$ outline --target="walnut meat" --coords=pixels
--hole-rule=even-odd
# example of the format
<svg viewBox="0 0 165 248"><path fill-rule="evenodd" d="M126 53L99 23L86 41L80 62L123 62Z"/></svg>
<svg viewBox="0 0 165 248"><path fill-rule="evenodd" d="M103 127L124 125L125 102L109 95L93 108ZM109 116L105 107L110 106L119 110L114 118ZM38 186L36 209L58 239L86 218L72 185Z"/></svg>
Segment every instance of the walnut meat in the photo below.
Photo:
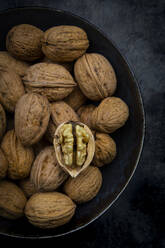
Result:
<svg viewBox="0 0 165 248"><path fill-rule="evenodd" d="M4 133L5 133L6 127L6 114L1 104L0 105L0 140L2 138Z"/></svg>
<svg viewBox="0 0 165 248"><path fill-rule="evenodd" d="M48 102L47 98L38 94L33 93L29 93L22 96L19 100L16 106L15 113L15 129L17 137L19 138L22 144L26 146L30 146L36 143L41 139L45 132L47 128L50 116L49 102Z"/></svg>
<svg viewBox="0 0 165 248"><path fill-rule="evenodd" d="M8 167L8 163L7 159L6 159L4 154L2 150L0 148L0 180L6 177Z"/></svg>
<svg viewBox="0 0 165 248"><path fill-rule="evenodd" d="M21 180L20 179L19 185L22 190L27 198L31 197L31 196L37 192L34 185L30 179L29 177Z"/></svg>
<svg viewBox="0 0 165 248"><path fill-rule="evenodd" d="M78 203L83 203L89 201L95 197L99 191L101 187L102 183L102 175L100 171L97 167L91 166L90 166L87 168L82 172L75 178L69 178L64 185L64 192L74 201Z"/></svg>
<svg viewBox="0 0 165 248"><path fill-rule="evenodd" d="M15 71L9 70L11 71L0 71L0 101L7 111L12 112L14 112L16 104L20 97L25 93L24 91L24 87L22 83L22 81L19 75L14 72Z"/></svg>
<svg viewBox="0 0 165 248"><path fill-rule="evenodd" d="M96 101L101 100L109 96L113 95L116 89L117 82L115 73L113 68L109 61L102 55L101 54L93 53L87 53L77 60L74 66L74 72L76 80L80 88L86 97L94 101Z"/></svg>
<svg viewBox="0 0 165 248"><path fill-rule="evenodd" d="M12 179L21 179L26 177L29 175L32 163L34 158L34 154L32 148L30 148L24 147L16 136L14 130L11 130L7 132L4 137L1 144L1 148L3 151L7 160L9 165L8 170L8 177Z"/></svg>
<svg viewBox="0 0 165 248"><path fill-rule="evenodd" d="M26 74L23 79L25 87L27 92L31 92L38 93L47 97L49 101L54 101L61 100L71 93L76 84L68 70L67 70L62 66L57 64L49 63L38 63L33 65L27 70Z"/></svg>
<svg viewBox="0 0 165 248"><path fill-rule="evenodd" d="M11 182L4 180L0 182L0 216L1 216L8 219L17 219L23 216L24 213L23 212L26 202L26 198L23 192L18 186Z"/></svg>
<svg viewBox="0 0 165 248"><path fill-rule="evenodd" d="M13 57L6 51L0 51L0 69L3 70L14 70L18 75L22 77L25 73L29 66L29 64L23 61L21 61Z"/></svg>
<svg viewBox="0 0 165 248"><path fill-rule="evenodd" d="M27 202L25 209L25 214L31 224L40 228L46 229L51 228L55 228L63 225L70 221L73 216L75 212L76 206L71 199L67 196L61 193L55 192L46 192L42 193L37 193L32 196Z"/></svg>
<svg viewBox="0 0 165 248"><path fill-rule="evenodd" d="M109 164L113 161L116 156L116 144L114 140L107 134L103 133L100 133L96 132L95 137L95 152L94 157L92 163L94 166L101 167L107 164Z"/></svg>
<svg viewBox="0 0 165 248"><path fill-rule="evenodd" d="M83 123L85 123L88 127L92 128L91 120L92 116L92 114L94 110L96 107L95 105L91 104L87 105L85 105L79 108L78 112L77 112L80 117L80 121Z"/></svg>
<svg viewBox="0 0 165 248"><path fill-rule="evenodd" d="M44 55L50 59L50 60L60 62L64 62L73 61L84 54L86 51L89 45L89 43L86 32L82 29L78 27L74 26L65 25L63 26L56 26L49 29L44 33L44 36L42 40L42 48Z"/></svg>
<svg viewBox="0 0 165 248"><path fill-rule="evenodd" d="M15 26L10 30L9 31L6 38L6 48L13 56L22 60L29 61L33 61L42 57L43 55L41 47L41 39L43 35L43 31L36 27L32 25L26 24L21 24L16 26Z"/></svg>
<svg viewBox="0 0 165 248"><path fill-rule="evenodd" d="M49 146L49 147L44 148L38 155L35 160L32 167L31 174L30 179L31 177L31 181L34 185L36 190L39 191L53 191L57 189L67 178L68 176L62 169L58 164L53 146Z"/></svg>
<svg viewBox="0 0 165 248"><path fill-rule="evenodd" d="M129 110L127 104L121 99L117 97L107 97L109 98L104 99L94 111L93 110L92 117L92 128L101 132L107 133L111 133L115 131L123 126L127 120L129 116Z"/></svg>

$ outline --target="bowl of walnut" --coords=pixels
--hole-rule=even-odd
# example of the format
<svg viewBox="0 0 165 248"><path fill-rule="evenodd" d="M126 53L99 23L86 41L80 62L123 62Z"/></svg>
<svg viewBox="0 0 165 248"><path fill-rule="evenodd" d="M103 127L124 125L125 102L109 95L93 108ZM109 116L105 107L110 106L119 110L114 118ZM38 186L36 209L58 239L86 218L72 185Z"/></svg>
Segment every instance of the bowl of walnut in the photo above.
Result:
<svg viewBox="0 0 165 248"><path fill-rule="evenodd" d="M46 8L25 8L10 10L0 13L1 30L0 43L0 234L15 237L38 238L48 238L62 236L76 231L88 225L108 210L124 190L134 173L138 163L142 149L144 136L144 111L140 91L134 76L128 64L111 40L96 27L85 20L70 13Z"/></svg>

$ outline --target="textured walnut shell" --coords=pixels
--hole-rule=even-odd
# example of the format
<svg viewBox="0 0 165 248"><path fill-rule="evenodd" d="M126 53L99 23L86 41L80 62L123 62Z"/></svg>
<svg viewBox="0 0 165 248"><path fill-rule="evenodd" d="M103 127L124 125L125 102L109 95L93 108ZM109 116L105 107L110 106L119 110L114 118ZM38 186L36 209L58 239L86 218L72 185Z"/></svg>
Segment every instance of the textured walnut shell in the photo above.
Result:
<svg viewBox="0 0 165 248"><path fill-rule="evenodd" d="M34 154L32 148L30 148L24 147L16 136L14 130L11 130L7 132L3 138L1 145L1 147L9 164L8 169L8 174L9 178L14 179L21 179L26 177L29 175L32 163L34 158Z"/></svg>
<svg viewBox="0 0 165 248"><path fill-rule="evenodd" d="M103 133L100 133L96 132L95 137L95 152L94 157L92 163L94 166L101 167L107 164L109 164L113 161L116 156L117 151L116 150L116 144L114 140L107 134Z"/></svg>
<svg viewBox="0 0 165 248"><path fill-rule="evenodd" d="M101 132L110 133L114 132L115 131L123 126L127 120L129 116L129 110L127 104L121 99L117 97L109 97L105 99L104 99L94 111L93 110L92 117L92 128Z"/></svg>
<svg viewBox="0 0 165 248"><path fill-rule="evenodd" d="M19 183L19 185L22 190L27 198L31 197L31 196L37 192L34 185L30 179L29 176L28 178L22 179Z"/></svg>
<svg viewBox="0 0 165 248"><path fill-rule="evenodd" d="M15 129L17 137L19 138L22 144L26 146L30 146L36 143L41 139L45 132L47 128L50 116L50 112L49 103L46 97L34 93L30 93L22 96L17 103L15 111Z"/></svg>
<svg viewBox="0 0 165 248"><path fill-rule="evenodd" d="M78 203L84 203L91 200L92 199L96 196L100 189L102 184L102 175L100 171L97 167L91 166L90 166L87 168L82 172L75 178L69 178L64 185L64 192L74 201Z"/></svg>
<svg viewBox="0 0 165 248"><path fill-rule="evenodd" d="M0 105L0 140L5 132L6 128L6 114L1 104Z"/></svg>
<svg viewBox="0 0 165 248"><path fill-rule="evenodd" d="M13 57L6 51L0 51L0 69L3 70L11 70L15 71L18 75L22 77L25 73L29 66L29 64L25 62L19 60Z"/></svg>
<svg viewBox="0 0 165 248"><path fill-rule="evenodd" d="M0 71L0 101L6 110L10 112L14 112L16 104L20 97L24 94L25 94L24 89L24 85L23 87L22 81L19 75L13 71L11 70L9 71Z"/></svg>
<svg viewBox="0 0 165 248"><path fill-rule="evenodd" d="M16 26L15 26L10 30L9 31L6 38L6 48L13 56L22 60L29 61L33 61L42 57L43 55L41 47L41 39L43 35L43 31L36 27L32 25L26 24L21 24Z"/></svg>
<svg viewBox="0 0 165 248"><path fill-rule="evenodd" d="M46 57L48 57L50 60L55 61L64 62L73 61L84 54L86 51L89 45L89 43L86 32L82 29L78 27L66 25L67 26L59 26L53 27L47 30L44 34L44 36L42 42L42 50Z"/></svg>
<svg viewBox="0 0 165 248"><path fill-rule="evenodd" d="M77 112L80 117L80 121L85 124L89 127L92 128L91 120L92 114L94 110L96 107L95 105L91 104L87 105L85 105L79 108L78 112Z"/></svg>
<svg viewBox="0 0 165 248"><path fill-rule="evenodd" d="M48 140L52 143L53 143L54 135L56 129L58 125L59 125L64 122L71 121L79 121L79 118L75 111L66 103L63 101L58 101L51 104L51 117L49 121L48 127L46 132L46 136L47 140Z"/></svg>
<svg viewBox="0 0 165 248"><path fill-rule="evenodd" d="M17 219L23 216L23 212L26 202L26 198L23 192L18 186L11 182L4 180L0 182L0 216L1 216L8 219Z"/></svg>
<svg viewBox="0 0 165 248"><path fill-rule="evenodd" d="M40 228L46 229L49 228L55 228L63 225L70 221L73 216L75 212L76 206L71 199L67 196L61 193L55 192L46 192L42 193L37 193L32 196L28 201L25 208L25 214L31 224Z"/></svg>
<svg viewBox="0 0 165 248"><path fill-rule="evenodd" d="M83 126L85 130L86 130L89 135L90 136L89 141L87 145L87 155L86 160L83 165L82 167L77 167L73 168L69 167L64 164L63 163L63 155L61 150L61 146L59 143L59 136L60 130L63 125L67 123L68 122L65 122L58 126L55 132L54 138L53 142L57 159L58 162L61 167L72 177L76 177L84 170L89 166L93 158L95 150L95 142L93 134L91 130L84 124L80 122L76 122L76 124Z"/></svg>
<svg viewBox="0 0 165 248"><path fill-rule="evenodd" d="M102 100L102 99L107 97L113 95L116 89L117 79L116 81L116 76L114 70L112 66L106 58L100 54L94 53L87 53L77 60L74 66L74 72L76 80L80 88L86 97L94 101Z"/></svg>
<svg viewBox="0 0 165 248"><path fill-rule="evenodd" d="M6 159L4 154L2 150L0 148L0 180L6 177L8 167L8 163L7 159Z"/></svg>
<svg viewBox="0 0 165 248"><path fill-rule="evenodd" d="M41 192L46 191L53 191L57 189L67 178L68 176L62 169L58 164L53 146L50 146L45 148L39 153L34 162L31 170L31 174L30 177L32 182L35 186L36 190Z"/></svg>
<svg viewBox="0 0 165 248"><path fill-rule="evenodd" d="M39 63L33 65L27 70L26 74L23 79L25 87L27 92L31 92L38 93L47 97L49 101L55 101L60 100L64 98L69 94L71 93L76 84L68 70L67 70L62 66L57 64L49 63Z"/></svg>
<svg viewBox="0 0 165 248"><path fill-rule="evenodd" d="M84 104L85 104L86 100L87 100L86 96L82 93L78 86L76 87L75 87L73 91L63 100L76 111Z"/></svg>
<svg viewBox="0 0 165 248"><path fill-rule="evenodd" d="M72 72L73 66L73 62L54 62L46 57L45 56L41 62L50 63L55 63L60 65L64 67L66 68L64 69L66 69L70 72Z"/></svg>

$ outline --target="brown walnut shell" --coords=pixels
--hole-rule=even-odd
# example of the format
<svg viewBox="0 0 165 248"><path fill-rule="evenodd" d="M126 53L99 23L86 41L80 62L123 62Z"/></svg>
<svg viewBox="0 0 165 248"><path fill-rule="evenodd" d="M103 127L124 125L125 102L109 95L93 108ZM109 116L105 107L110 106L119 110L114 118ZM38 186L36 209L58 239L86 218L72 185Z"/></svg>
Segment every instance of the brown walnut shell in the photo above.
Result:
<svg viewBox="0 0 165 248"><path fill-rule="evenodd" d="M9 71L0 71L0 101L6 110L10 112L14 112L16 104L20 97L25 94L24 87L22 83L22 81L19 75L13 71L11 70Z"/></svg>
<svg viewBox="0 0 165 248"><path fill-rule="evenodd" d="M55 228L63 225L70 221L73 216L75 212L76 206L71 199L67 196L61 193L55 192L46 192L42 193L37 193L32 196L27 202L25 209L25 214L31 224L40 228L46 229L49 228Z"/></svg>
<svg viewBox="0 0 165 248"><path fill-rule="evenodd" d="M50 142L51 143L53 143L54 135L57 127L54 123L51 117L50 118L46 132L45 131L45 136L46 140Z"/></svg>
<svg viewBox="0 0 165 248"><path fill-rule="evenodd" d="M116 156L116 144L115 142L108 134L104 133L100 133L96 132L95 137L95 152L94 157L92 163L94 166L101 167L107 164L109 164L113 161Z"/></svg>
<svg viewBox="0 0 165 248"><path fill-rule="evenodd" d="M1 149L2 149L4 153L9 165L8 168L8 174L9 178L14 179L20 179L28 177L34 157L34 154L32 148L28 148L23 146L18 138L17 138L14 130L11 130L7 132L3 138L1 145Z"/></svg>
<svg viewBox="0 0 165 248"><path fill-rule="evenodd" d="M0 183L0 216L1 216L8 219L17 219L23 216L24 213L23 212L26 202L26 198L23 192L18 186L11 182L4 180L3 179Z"/></svg>
<svg viewBox="0 0 165 248"><path fill-rule="evenodd" d="M32 167L31 172L30 178L32 183L33 183L37 191L42 191L40 192L47 191L53 191L57 189L67 178L68 176L62 169L58 164L53 146L49 146L49 147L44 148L38 155L35 160Z"/></svg>
<svg viewBox="0 0 165 248"><path fill-rule="evenodd" d="M64 185L64 192L74 201L78 203L84 203L91 200L92 199L96 196L100 189L102 184L102 175L100 171L97 167L91 166L90 166L87 168L82 172L75 178L69 178Z"/></svg>
<svg viewBox="0 0 165 248"><path fill-rule="evenodd" d="M34 93L30 93L22 96L17 103L15 111L15 129L17 137L19 138L22 144L26 146L30 146L36 143L41 139L45 132L47 128L50 116L50 112L49 103L46 97Z"/></svg>
<svg viewBox="0 0 165 248"><path fill-rule="evenodd" d="M22 190L27 198L31 197L31 196L37 192L34 185L30 179L29 176L28 178L22 179L19 183L19 185Z"/></svg>
<svg viewBox="0 0 165 248"><path fill-rule="evenodd" d="M29 66L29 64L23 61L21 61L13 57L6 51L0 51L0 69L3 70L12 70L14 71L21 77L25 75L25 73Z"/></svg>
<svg viewBox="0 0 165 248"><path fill-rule="evenodd" d="M76 84L73 78L69 72L70 71L66 70L63 66L57 64L49 63L38 63L33 65L27 70L26 74L23 79L25 87L27 92L32 92L37 93L43 95L47 97L49 101L55 101L60 100L64 98L69 94L71 93Z"/></svg>
<svg viewBox="0 0 165 248"><path fill-rule="evenodd" d="M2 150L0 148L0 180L6 177L8 167L8 163L7 159L6 159L4 154Z"/></svg>
<svg viewBox="0 0 165 248"><path fill-rule="evenodd" d="M94 111L93 110L92 117L92 128L98 131L106 133L111 133L115 131L123 126L127 120L129 116L129 110L127 104L121 99L117 97L109 97L105 99L104 99Z"/></svg>
<svg viewBox="0 0 165 248"><path fill-rule="evenodd" d="M6 128L6 114L1 104L0 105L0 140L2 138L5 132Z"/></svg>
<svg viewBox="0 0 165 248"><path fill-rule="evenodd" d="M15 26L11 29L9 31L6 38L6 48L13 56L22 60L29 61L33 61L42 57L43 55L41 47L41 39L43 35L43 31L36 27L32 25L26 24L21 24L16 26Z"/></svg>
<svg viewBox="0 0 165 248"><path fill-rule="evenodd" d="M46 57L53 61L62 62L74 61L74 60L83 55L86 51L89 45L89 43L86 32L82 29L78 27L74 26L64 25L65 26L60 25L62 26L56 26L49 29L45 32L42 41L42 50Z"/></svg>
<svg viewBox="0 0 165 248"><path fill-rule="evenodd" d="M87 105L85 105L79 108L79 110L77 112L80 117L80 121L83 123L85 123L88 127L92 128L91 120L92 114L94 110L96 107L95 105L91 104Z"/></svg>
<svg viewBox="0 0 165 248"><path fill-rule="evenodd" d="M76 111L84 104L85 104L86 100L87 100L86 96L82 93L79 87L77 87L79 86L75 87L73 91L63 100Z"/></svg>
<svg viewBox="0 0 165 248"><path fill-rule="evenodd" d="M116 89L117 82L115 73L113 68L109 61L102 55L101 54L93 53L87 53L77 60L74 66L74 72L76 80L80 88L86 97L94 101L96 101L101 100L109 96L113 95Z"/></svg>

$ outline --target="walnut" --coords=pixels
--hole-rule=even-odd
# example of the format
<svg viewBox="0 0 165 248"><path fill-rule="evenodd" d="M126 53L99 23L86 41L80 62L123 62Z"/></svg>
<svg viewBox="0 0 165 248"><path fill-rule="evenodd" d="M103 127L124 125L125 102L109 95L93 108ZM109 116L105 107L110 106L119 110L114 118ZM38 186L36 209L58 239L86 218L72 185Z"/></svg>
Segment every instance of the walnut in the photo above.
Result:
<svg viewBox="0 0 165 248"><path fill-rule="evenodd" d="M101 132L107 133L111 133L115 131L123 126L127 120L129 116L129 110L127 104L121 99L117 97L107 97L109 98L104 99L94 111L93 110L92 117L92 128Z"/></svg>
<svg viewBox="0 0 165 248"><path fill-rule="evenodd" d="M26 202L26 198L22 190L15 184L11 182L4 180L3 179L0 183L0 216L4 217L5 218L14 220L19 218L23 216L24 213L23 212Z"/></svg>
<svg viewBox="0 0 165 248"><path fill-rule="evenodd" d="M6 159L4 154L2 150L0 148L0 180L6 177L8 167L8 163L7 159Z"/></svg>
<svg viewBox="0 0 165 248"><path fill-rule="evenodd" d="M109 164L113 161L116 156L116 144L114 140L107 134L103 133L100 133L96 132L95 137L95 152L94 157L92 163L94 166L101 167L107 164Z"/></svg>
<svg viewBox="0 0 165 248"><path fill-rule="evenodd" d="M6 47L9 53L11 53L13 56L22 60L29 61L33 61L42 57L43 55L41 47L41 39L43 35L43 31L36 27L32 25L26 24L21 24L16 26L15 26L11 29L9 31L6 38Z"/></svg>
<svg viewBox="0 0 165 248"><path fill-rule="evenodd" d="M76 111L84 104L85 104L86 100L87 100L86 96L82 93L79 87L77 87L79 86L75 87L73 91L63 100Z"/></svg>
<svg viewBox="0 0 165 248"><path fill-rule="evenodd" d="M6 114L1 104L0 105L0 140L2 138L5 132L6 128Z"/></svg>
<svg viewBox="0 0 165 248"><path fill-rule="evenodd" d="M53 141L57 159L60 166L73 177L75 177L79 174L86 168L88 167L92 160L94 155L95 149L95 143L93 135L90 129L84 124L80 122L75 122L71 121L69 122L65 122L58 126L55 132L54 137L54 141Z"/></svg>
<svg viewBox="0 0 165 248"><path fill-rule="evenodd" d="M36 143L41 139L45 132L47 128L50 116L50 111L49 104L47 98L38 94L33 93L29 93L22 96L19 100L16 106L15 113L15 129L17 137L20 139L21 143L25 146L30 146Z"/></svg>
<svg viewBox="0 0 165 248"><path fill-rule="evenodd" d="M62 66L57 64L49 63L38 63L33 65L27 70L27 71L23 79L25 87L27 92L31 92L38 93L47 97L49 101L54 101L61 100L71 93L76 84L68 70L67 70Z"/></svg>
<svg viewBox="0 0 165 248"><path fill-rule="evenodd" d="M21 61L13 57L6 51L0 51L0 69L3 70L12 70L14 71L21 77L25 75L25 73L29 66L29 64L23 61Z"/></svg>
<svg viewBox="0 0 165 248"><path fill-rule="evenodd" d="M11 71L0 71L0 101L6 110L10 112L14 112L16 104L20 97L25 94L24 89L24 87L22 83L22 81L19 75L14 72L15 71L9 70Z"/></svg>
<svg viewBox="0 0 165 248"><path fill-rule="evenodd" d="M87 105L83 105L83 106L79 108L77 112L80 117L80 121L85 124L89 127L92 128L91 120L92 114L94 110L96 107L95 105L91 104Z"/></svg>
<svg viewBox="0 0 165 248"><path fill-rule="evenodd" d="M74 66L74 72L76 80L80 88L86 97L94 101L102 100L102 99L107 97L113 95L116 89L117 79L116 81L116 76L114 70L112 66L109 62L103 55L95 53L87 53L77 60Z"/></svg>
<svg viewBox="0 0 165 248"><path fill-rule="evenodd" d="M76 206L71 199L67 196L61 193L55 192L44 192L42 193L37 193L32 196L27 202L27 203L25 207L25 214L31 224L40 228L46 229L51 228L55 228L63 225L70 221L73 216L75 212Z"/></svg>
<svg viewBox="0 0 165 248"><path fill-rule="evenodd" d="M37 156L33 164L30 177L31 181L34 185L36 190L39 191L53 191L57 189L67 178L68 176L62 169L59 165L58 165L53 146L49 146L49 147L44 148Z"/></svg>
<svg viewBox="0 0 165 248"><path fill-rule="evenodd" d="M102 183L102 175L100 171L97 167L91 166L90 166L83 171L75 178L69 178L64 185L64 192L74 201L80 204L80 203L84 203L91 200L92 199L97 195L101 187Z"/></svg>
<svg viewBox="0 0 165 248"><path fill-rule="evenodd" d="M14 130L11 130L7 132L4 137L1 144L1 148L3 151L7 160L9 165L8 168L8 177L12 179L20 179L25 178L29 175L32 163L34 158L34 154L32 148L27 148L24 147L16 136Z"/></svg>
<svg viewBox="0 0 165 248"><path fill-rule="evenodd" d="M82 29L78 27L66 25L67 26L56 26L48 29L44 34L44 36L42 40L42 48L43 52L50 60L60 62L64 62L73 61L84 54L86 51L89 45L89 43L86 32Z"/></svg>
<svg viewBox="0 0 165 248"><path fill-rule="evenodd" d="M19 186L22 190L27 198L29 198L34 194L37 192L34 185L30 179L29 177L21 180L20 179Z"/></svg>

